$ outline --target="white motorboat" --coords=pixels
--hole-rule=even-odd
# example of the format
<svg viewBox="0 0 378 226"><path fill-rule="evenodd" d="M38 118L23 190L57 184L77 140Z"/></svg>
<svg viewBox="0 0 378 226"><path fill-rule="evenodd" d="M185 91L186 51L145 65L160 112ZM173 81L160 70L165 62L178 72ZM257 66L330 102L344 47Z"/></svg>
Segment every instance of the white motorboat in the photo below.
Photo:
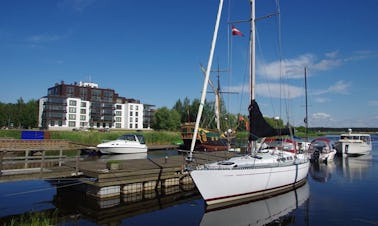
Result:
<svg viewBox="0 0 378 226"><path fill-rule="evenodd" d="M322 162L326 163L334 160L334 158L336 154L336 150L334 147L334 143L329 139L324 137L320 137L313 140L310 145L309 148L310 159L313 161L318 162Z"/></svg>
<svg viewBox="0 0 378 226"><path fill-rule="evenodd" d="M141 153L146 153L148 149L144 139L143 135L137 134L125 134L113 141L110 141L99 144L97 147L102 154L122 154Z"/></svg>
<svg viewBox="0 0 378 226"><path fill-rule="evenodd" d="M275 129L266 122L255 99L254 85L255 69L255 60L254 56L255 48L255 5L253 0L251 0L251 19L246 21L251 21L250 50L251 55L250 70L250 87L251 87L249 111L249 145L251 154L203 165L190 170L190 174L194 182L207 205L211 205L216 204L235 201L241 199L255 197L262 197L266 195L282 193L288 189L294 189L296 185L303 183L306 179L308 174L310 162L307 155L289 152L276 149L265 149L257 151L255 143L260 137L269 137L281 135L289 135L293 132L288 129ZM212 60L219 22L222 9L223 0L220 0L212 47L206 72L206 76L202 92L201 103L199 107L193 138L188 160L192 160L192 155L203 108Z"/></svg>
<svg viewBox="0 0 378 226"><path fill-rule="evenodd" d="M367 154L372 151L372 143L370 134L358 133L353 133L351 128L350 130L349 128L349 132L345 134L341 134L339 139L336 144L336 147L337 153L344 155L351 156L356 156L360 155Z"/></svg>

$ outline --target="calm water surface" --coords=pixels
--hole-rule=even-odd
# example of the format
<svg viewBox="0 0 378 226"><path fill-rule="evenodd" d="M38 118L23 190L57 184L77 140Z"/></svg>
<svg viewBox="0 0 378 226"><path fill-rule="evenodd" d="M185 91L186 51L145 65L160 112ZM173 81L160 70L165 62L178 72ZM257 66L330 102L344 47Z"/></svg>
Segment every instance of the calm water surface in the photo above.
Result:
<svg viewBox="0 0 378 226"><path fill-rule="evenodd" d="M310 171L307 183L298 189L272 198L230 207L208 210L198 193L192 190L175 195L164 197L157 197L146 202L132 202L120 199L104 201L100 202L85 195L77 189L73 190L61 184L58 190L53 183L39 180L7 183L0 183L0 226L12 217L16 217L29 212L37 212L48 215L55 215L60 225L216 225L353 225L378 225L378 139L376 135L371 154L359 157L351 157L347 158L337 157L333 163L328 164L312 165ZM177 153L171 151L163 153L156 152L148 155L175 154Z"/></svg>

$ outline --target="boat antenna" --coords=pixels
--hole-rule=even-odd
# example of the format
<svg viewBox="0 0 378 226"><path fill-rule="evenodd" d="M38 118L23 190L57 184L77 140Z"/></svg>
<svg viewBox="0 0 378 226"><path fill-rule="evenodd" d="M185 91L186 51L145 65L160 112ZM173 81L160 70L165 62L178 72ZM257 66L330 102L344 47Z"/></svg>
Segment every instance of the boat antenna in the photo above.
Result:
<svg viewBox="0 0 378 226"><path fill-rule="evenodd" d="M188 161L192 161L192 157L194 148L195 145L198 132L198 129L202 114L203 108L205 101L208 83L211 69L212 65L215 47L218 33L220 20L223 6L223 0L220 0L218 10L216 22L213 36L211 48L208 62L206 70L206 74L202 92L201 99L197 116L196 120L195 127L192 139L189 155L187 159Z"/></svg>

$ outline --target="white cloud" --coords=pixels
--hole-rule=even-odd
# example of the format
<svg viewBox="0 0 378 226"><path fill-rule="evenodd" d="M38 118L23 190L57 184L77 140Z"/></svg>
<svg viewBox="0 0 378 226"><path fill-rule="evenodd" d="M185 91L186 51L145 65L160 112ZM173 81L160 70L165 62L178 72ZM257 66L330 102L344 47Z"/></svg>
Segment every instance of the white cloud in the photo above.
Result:
<svg viewBox="0 0 378 226"><path fill-rule="evenodd" d="M350 82L346 82L342 80L340 80L335 83L335 84L328 87L326 89L314 91L313 94L316 95L320 95L330 93L347 94L349 93L349 87L351 87L351 83Z"/></svg>
<svg viewBox="0 0 378 226"><path fill-rule="evenodd" d="M314 98L314 101L318 103L325 103L330 101L330 99L328 98L327 98L318 97Z"/></svg>
<svg viewBox="0 0 378 226"><path fill-rule="evenodd" d="M244 93L248 93L249 91L249 84L240 84L242 85L231 86L227 86L222 90L225 92L229 92Z"/></svg>
<svg viewBox="0 0 378 226"><path fill-rule="evenodd" d="M304 95L304 88L294 86L286 84L272 83L264 83L260 84L256 84L256 91L255 93L264 97L289 99L296 98ZM247 84L243 84L245 85L233 86L225 87L224 90L226 92L249 93L249 85Z"/></svg>
<svg viewBox="0 0 378 226"><path fill-rule="evenodd" d="M302 88L286 84L277 84L279 83L272 84L264 83L262 84L257 84L256 87L256 94L258 94L265 97L280 98L290 99L298 97L303 96L304 92L304 88Z"/></svg>
<svg viewBox="0 0 378 226"><path fill-rule="evenodd" d="M328 58L334 58L338 55L339 51L337 49L336 51L325 53L325 56Z"/></svg>
<svg viewBox="0 0 378 226"><path fill-rule="evenodd" d="M309 65L310 69L313 70L322 71L326 71L330 69L334 68L342 64L342 60L338 59L324 59L316 63L315 62L311 65Z"/></svg>
<svg viewBox="0 0 378 226"><path fill-rule="evenodd" d="M312 54L304 54L299 56L295 58L287 59L281 61L265 62L258 62L257 69L257 73L265 78L269 80L277 80L283 77L289 79L302 79L304 72L304 67L308 67L312 71L327 71L340 66L344 63L351 61L359 60L369 58L378 55L374 52L370 51L361 51L355 52L353 56L348 57L344 58L339 56L339 51L337 50L331 52L325 53L323 59L317 59L316 55Z"/></svg>
<svg viewBox="0 0 378 226"><path fill-rule="evenodd" d="M310 54L306 54L292 59L288 59L281 62L280 61L276 61L269 63L259 63L257 70L259 70L257 72L261 75L270 80L277 80L281 78L281 76L284 76L288 78L293 78L297 79L299 78L303 78L304 74L304 67L310 65L314 60L314 56Z"/></svg>
<svg viewBox="0 0 378 226"><path fill-rule="evenodd" d="M323 120L327 120L331 119L331 115L330 115L326 113L320 112L316 113L313 113L312 116L313 119Z"/></svg>
<svg viewBox="0 0 378 226"><path fill-rule="evenodd" d="M65 36L56 35L44 34L41 34L37 35L33 35L27 38L28 41L33 43L37 43L50 42L57 41L64 38Z"/></svg>
<svg viewBox="0 0 378 226"><path fill-rule="evenodd" d="M75 10L76 11L81 12L85 9L87 8L95 2L97 0L64 0L58 3L58 7L63 8L71 8Z"/></svg>
<svg viewBox="0 0 378 226"><path fill-rule="evenodd" d="M370 100L372 101L368 101L368 104L369 106L378 107L378 100Z"/></svg>
<svg viewBox="0 0 378 226"><path fill-rule="evenodd" d="M338 81L337 81L335 85L329 87L328 90L329 92L334 93L347 94L348 92L349 94L348 89L351 85L351 83L350 82L346 82L342 80Z"/></svg>

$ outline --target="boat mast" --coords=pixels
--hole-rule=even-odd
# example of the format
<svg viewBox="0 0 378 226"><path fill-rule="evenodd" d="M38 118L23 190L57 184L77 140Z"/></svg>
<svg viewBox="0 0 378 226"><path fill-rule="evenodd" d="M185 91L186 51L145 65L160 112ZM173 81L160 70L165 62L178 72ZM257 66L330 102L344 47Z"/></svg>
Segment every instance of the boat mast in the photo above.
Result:
<svg viewBox="0 0 378 226"><path fill-rule="evenodd" d="M250 30L250 76L250 100L255 100L255 0L250 0L251 13Z"/></svg>
<svg viewBox="0 0 378 226"><path fill-rule="evenodd" d="M252 107L252 103L255 99L255 0L250 0L251 17L250 20L250 37L249 44L250 64L249 72L250 78L250 103ZM254 141L250 141L249 143L249 147L251 152L256 148L256 142ZM250 127L252 123L253 123L250 119Z"/></svg>
<svg viewBox="0 0 378 226"><path fill-rule="evenodd" d="M201 119L203 108L205 101L208 83L209 82L209 78L212 65L213 58L216 42L219 26L222 10L223 4L223 0L220 0L219 3L218 11L213 37L210 53L208 62L206 70L206 74L202 92L201 99L197 116L196 120L195 127L192 139L190 151L188 158L188 160L192 160L192 153L194 149L197 136L198 132L199 124Z"/></svg>
<svg viewBox="0 0 378 226"><path fill-rule="evenodd" d="M307 89L307 69L305 66L304 70L304 74L305 88L305 121L304 119L305 125L305 130L306 142L308 142L308 106Z"/></svg>

